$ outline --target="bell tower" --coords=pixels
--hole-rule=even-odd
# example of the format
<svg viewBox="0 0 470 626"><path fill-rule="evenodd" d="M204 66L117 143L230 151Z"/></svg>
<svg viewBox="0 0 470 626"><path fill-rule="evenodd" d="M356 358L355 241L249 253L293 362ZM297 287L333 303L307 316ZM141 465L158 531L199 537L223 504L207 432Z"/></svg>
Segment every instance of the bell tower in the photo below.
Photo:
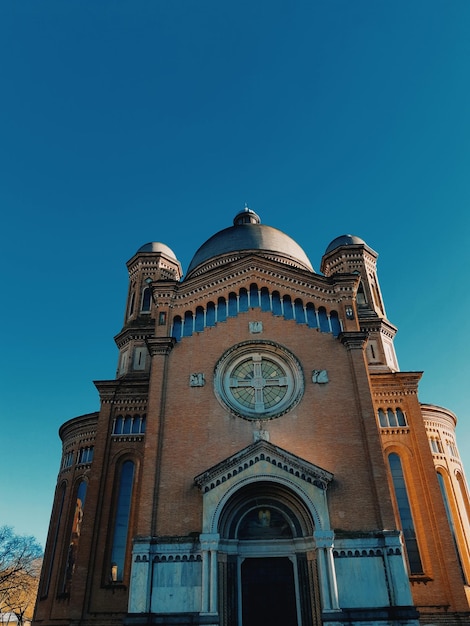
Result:
<svg viewBox="0 0 470 626"><path fill-rule="evenodd" d="M129 287L123 329L114 339L119 349L117 376L147 374L150 367L150 357L145 340L154 335L155 331L157 311L152 296L152 285L157 282L168 284L179 282L182 276L182 269L180 263L171 249L163 243L157 242L144 244L127 263L129 275Z"/></svg>
<svg viewBox="0 0 470 626"><path fill-rule="evenodd" d="M371 371L398 371L399 369L393 341L397 330L387 319L377 274L377 262L378 254L361 239L353 235L343 235L333 240L327 248L321 262L321 271L328 277L344 273L355 274L359 277L359 281L356 295L356 311L361 330L367 332L369 337L366 350L368 364Z"/></svg>

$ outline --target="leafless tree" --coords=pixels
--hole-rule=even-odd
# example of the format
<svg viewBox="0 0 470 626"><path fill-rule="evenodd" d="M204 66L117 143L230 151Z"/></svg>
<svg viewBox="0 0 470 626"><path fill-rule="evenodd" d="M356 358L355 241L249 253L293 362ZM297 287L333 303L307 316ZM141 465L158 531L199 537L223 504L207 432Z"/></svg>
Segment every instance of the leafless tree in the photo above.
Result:
<svg viewBox="0 0 470 626"><path fill-rule="evenodd" d="M39 578L42 549L35 538L31 536L23 536L15 534L12 528L4 525L0 530L0 613L12 612L17 615L20 625L26 613L32 611L36 595Z"/></svg>

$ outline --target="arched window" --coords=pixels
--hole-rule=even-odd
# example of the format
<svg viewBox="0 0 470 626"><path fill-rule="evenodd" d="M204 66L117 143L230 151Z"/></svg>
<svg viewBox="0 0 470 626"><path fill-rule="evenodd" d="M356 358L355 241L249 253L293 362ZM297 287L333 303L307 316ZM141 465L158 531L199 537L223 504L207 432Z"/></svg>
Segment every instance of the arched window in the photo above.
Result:
<svg viewBox="0 0 470 626"><path fill-rule="evenodd" d="M192 311L186 311L184 317L183 331L183 335L184 337L191 336L193 332L193 315Z"/></svg>
<svg viewBox="0 0 470 626"><path fill-rule="evenodd" d="M318 311L319 322L319 326L321 331L326 333L330 332L330 327L328 318L326 310L324 307L320 307Z"/></svg>
<svg viewBox="0 0 470 626"><path fill-rule="evenodd" d="M132 434L140 434L145 433L145 415L142 416L136 415L134 416L133 417L132 426L131 430Z"/></svg>
<svg viewBox="0 0 470 626"><path fill-rule="evenodd" d="M387 416L389 424L389 426L393 427L398 425L395 413L394 412L391 408L388 408L387 411Z"/></svg>
<svg viewBox="0 0 470 626"><path fill-rule="evenodd" d="M213 327L215 324L215 305L212 301L207 303L206 314L206 326L209 327Z"/></svg>
<svg viewBox="0 0 470 626"><path fill-rule="evenodd" d="M87 488L87 484L85 480L82 480L78 486L71 526L70 538L68 547L62 592L66 594L70 593L70 587L75 567L79 544L80 539Z"/></svg>
<svg viewBox="0 0 470 626"><path fill-rule="evenodd" d="M359 284L359 285L356 298L358 306L359 305L363 305L367 304L367 301L362 280L361 280Z"/></svg>
<svg viewBox="0 0 470 626"><path fill-rule="evenodd" d="M195 324L195 332L202 332L204 329L204 310L202 306L198 306L196 309Z"/></svg>
<svg viewBox="0 0 470 626"><path fill-rule="evenodd" d="M132 419L131 415L126 415L124 421L123 430L123 434L129 434L131 433L132 423Z"/></svg>
<svg viewBox="0 0 470 626"><path fill-rule="evenodd" d="M237 316L238 312L238 299L236 293L232 292L229 293L228 304L228 316L233 317Z"/></svg>
<svg viewBox="0 0 470 626"><path fill-rule="evenodd" d="M247 312L249 307L248 306L248 293L246 289L245 288L241 288L239 294L239 311L242 312Z"/></svg>
<svg viewBox="0 0 470 626"><path fill-rule="evenodd" d="M311 328L317 328L318 326L317 318L314 305L310 302L308 302L306 306L307 322L308 326Z"/></svg>
<svg viewBox="0 0 470 626"><path fill-rule="evenodd" d="M408 562L411 574L421 574L423 570L417 542L414 524L401 462L400 457L395 453L391 453L388 457L398 510L405 544L408 558Z"/></svg>
<svg viewBox="0 0 470 626"><path fill-rule="evenodd" d="M271 309L271 305L269 291L266 287L262 287L264 288L261 288L261 310L264 311L270 311Z"/></svg>
<svg viewBox="0 0 470 626"><path fill-rule="evenodd" d="M113 426L113 434L119 435L122 434L123 428L123 417L124 416L120 415L115 419Z"/></svg>
<svg viewBox="0 0 470 626"><path fill-rule="evenodd" d="M277 315L280 316L283 314L282 311L282 307L281 302L280 295L278 291L274 291L272 294L272 309L273 315Z"/></svg>
<svg viewBox="0 0 470 626"><path fill-rule="evenodd" d="M131 295L128 314L129 317L133 315L135 304L135 290Z"/></svg>
<svg viewBox="0 0 470 626"><path fill-rule="evenodd" d="M224 297L220 297L218 298L217 309L217 322L221 322L226 321L227 315L227 306L226 301Z"/></svg>
<svg viewBox="0 0 470 626"><path fill-rule="evenodd" d="M383 409L380 408L378 411L379 423L381 427L386 427L389 425L388 422L387 417Z"/></svg>
<svg viewBox="0 0 470 626"><path fill-rule="evenodd" d="M141 312L150 312L151 304L151 289L147 286L143 291L142 297Z"/></svg>
<svg viewBox="0 0 470 626"><path fill-rule="evenodd" d="M463 477L461 473L457 471L456 478L459 485L460 490L460 494L464 505L467 516L467 520L470 521L470 505L467 493L465 482Z"/></svg>
<svg viewBox="0 0 470 626"><path fill-rule="evenodd" d="M87 464L92 462L93 458L94 450L94 446L86 446L81 448L80 448L78 453L77 464Z"/></svg>
<svg viewBox="0 0 470 626"><path fill-rule="evenodd" d="M182 334L182 320L180 316L178 314L173 320L173 324L172 335L178 342L181 338Z"/></svg>
<svg viewBox="0 0 470 626"><path fill-rule="evenodd" d="M135 468L133 462L128 460L123 463L120 469L120 473L117 488L117 498L111 554L110 577L113 582L119 582L123 580L125 560L128 540L128 535L133 485Z"/></svg>
<svg viewBox="0 0 470 626"><path fill-rule="evenodd" d="M259 299L259 293L258 286L255 284L251 284L250 287L250 307L255 308L253 307L258 307L260 306Z"/></svg>
<svg viewBox="0 0 470 626"><path fill-rule="evenodd" d="M285 295L282 300L283 302L283 309L284 319L288 320L293 319L294 319L294 313L291 298L289 295Z"/></svg>
<svg viewBox="0 0 470 626"><path fill-rule="evenodd" d="M300 324L304 324L306 323L305 312L302 300L297 298L294 302L294 314L296 322Z"/></svg>
<svg viewBox="0 0 470 626"><path fill-rule="evenodd" d="M338 315L337 311L332 311L330 315L330 322L333 335L336 337L340 334L341 330L341 326Z"/></svg>
<svg viewBox="0 0 470 626"><path fill-rule="evenodd" d="M405 426L407 425L405 416L401 408L397 408L396 410L396 414L399 427L400 426Z"/></svg>

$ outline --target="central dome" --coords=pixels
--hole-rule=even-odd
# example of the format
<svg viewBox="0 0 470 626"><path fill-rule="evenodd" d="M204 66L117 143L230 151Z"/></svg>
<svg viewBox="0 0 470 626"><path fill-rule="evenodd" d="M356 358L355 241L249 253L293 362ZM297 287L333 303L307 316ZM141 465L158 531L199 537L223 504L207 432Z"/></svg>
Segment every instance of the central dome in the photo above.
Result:
<svg viewBox="0 0 470 626"><path fill-rule="evenodd" d="M221 265L226 262L241 258L251 252L271 258L291 266L313 272L312 266L307 256L301 247L290 237L278 229L261 224L259 216L249 208L246 208L235 216L232 227L221 230L206 241L196 252L188 268L186 278L199 274L214 266Z"/></svg>

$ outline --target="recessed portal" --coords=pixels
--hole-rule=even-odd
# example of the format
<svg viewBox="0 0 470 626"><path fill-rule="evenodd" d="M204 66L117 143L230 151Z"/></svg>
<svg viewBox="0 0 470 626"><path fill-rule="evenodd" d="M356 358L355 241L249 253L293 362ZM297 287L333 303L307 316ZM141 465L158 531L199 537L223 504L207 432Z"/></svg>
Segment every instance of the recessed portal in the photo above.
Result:
<svg viewBox="0 0 470 626"><path fill-rule="evenodd" d="M241 569L242 591L242 626L297 626L297 616L295 587L293 565L288 557L273 557L271 558L247 558L243 561Z"/></svg>

